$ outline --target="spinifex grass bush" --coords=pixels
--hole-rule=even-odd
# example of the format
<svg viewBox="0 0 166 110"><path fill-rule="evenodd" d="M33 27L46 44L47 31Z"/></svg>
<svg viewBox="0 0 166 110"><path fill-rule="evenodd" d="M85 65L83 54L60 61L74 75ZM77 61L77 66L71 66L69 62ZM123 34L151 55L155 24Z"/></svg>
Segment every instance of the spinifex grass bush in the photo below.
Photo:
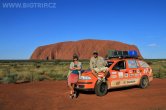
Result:
<svg viewBox="0 0 166 110"><path fill-rule="evenodd" d="M17 74L13 73L10 72L10 68L8 67L2 67L4 68L0 68L0 83L14 83L16 80Z"/></svg>
<svg viewBox="0 0 166 110"><path fill-rule="evenodd" d="M0 80L3 82L1 83L15 83L17 79L17 74L13 73L11 73L9 74L2 78L4 79Z"/></svg>
<svg viewBox="0 0 166 110"><path fill-rule="evenodd" d="M0 80L4 79L3 78L4 76L5 78L5 76L8 72L4 69L0 69Z"/></svg>
<svg viewBox="0 0 166 110"><path fill-rule="evenodd" d="M0 83L8 83L13 82L11 83L15 82L15 77L16 75L12 73L10 73L10 71L8 67L6 67L6 64L4 68L0 68Z"/></svg>

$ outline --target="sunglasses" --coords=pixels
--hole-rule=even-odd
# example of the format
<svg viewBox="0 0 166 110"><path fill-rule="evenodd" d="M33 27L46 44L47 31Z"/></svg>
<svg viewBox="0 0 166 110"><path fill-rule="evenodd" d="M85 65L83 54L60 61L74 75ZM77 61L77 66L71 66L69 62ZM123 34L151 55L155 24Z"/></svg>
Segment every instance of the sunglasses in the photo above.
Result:
<svg viewBox="0 0 166 110"><path fill-rule="evenodd" d="M95 55L99 55L96 53L92 54Z"/></svg>

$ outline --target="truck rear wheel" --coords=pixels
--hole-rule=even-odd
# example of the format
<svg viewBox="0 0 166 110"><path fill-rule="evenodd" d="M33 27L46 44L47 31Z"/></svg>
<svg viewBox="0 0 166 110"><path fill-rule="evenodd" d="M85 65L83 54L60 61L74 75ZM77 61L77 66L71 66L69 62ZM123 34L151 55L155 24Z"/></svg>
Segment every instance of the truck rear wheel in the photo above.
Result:
<svg viewBox="0 0 166 110"><path fill-rule="evenodd" d="M97 96L104 96L107 92L108 87L107 83L102 81L98 81L96 84L95 88L95 92Z"/></svg>
<svg viewBox="0 0 166 110"><path fill-rule="evenodd" d="M149 83L148 77L147 76L143 76L140 81L140 83L139 87L144 89L144 88L148 87Z"/></svg>

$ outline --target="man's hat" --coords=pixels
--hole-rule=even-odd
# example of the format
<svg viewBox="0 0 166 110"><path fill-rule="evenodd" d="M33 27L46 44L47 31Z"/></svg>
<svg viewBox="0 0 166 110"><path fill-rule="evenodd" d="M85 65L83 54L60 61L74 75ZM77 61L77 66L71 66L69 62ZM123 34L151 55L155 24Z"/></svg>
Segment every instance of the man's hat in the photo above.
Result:
<svg viewBox="0 0 166 110"><path fill-rule="evenodd" d="M93 54L97 54L98 56L98 52L96 51L94 51Z"/></svg>

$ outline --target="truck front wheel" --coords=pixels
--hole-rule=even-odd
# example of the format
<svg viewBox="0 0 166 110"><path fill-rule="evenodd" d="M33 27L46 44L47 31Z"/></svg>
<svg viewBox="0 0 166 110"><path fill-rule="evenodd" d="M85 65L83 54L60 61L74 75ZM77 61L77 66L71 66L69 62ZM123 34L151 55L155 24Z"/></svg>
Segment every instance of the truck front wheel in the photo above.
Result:
<svg viewBox="0 0 166 110"><path fill-rule="evenodd" d="M147 87L149 85L149 81L147 76L143 76L140 81L140 86L139 84L140 88L144 88L143 89Z"/></svg>
<svg viewBox="0 0 166 110"><path fill-rule="evenodd" d="M97 81L95 88L95 92L97 96L102 96L106 95L108 87L107 83L102 81Z"/></svg>

